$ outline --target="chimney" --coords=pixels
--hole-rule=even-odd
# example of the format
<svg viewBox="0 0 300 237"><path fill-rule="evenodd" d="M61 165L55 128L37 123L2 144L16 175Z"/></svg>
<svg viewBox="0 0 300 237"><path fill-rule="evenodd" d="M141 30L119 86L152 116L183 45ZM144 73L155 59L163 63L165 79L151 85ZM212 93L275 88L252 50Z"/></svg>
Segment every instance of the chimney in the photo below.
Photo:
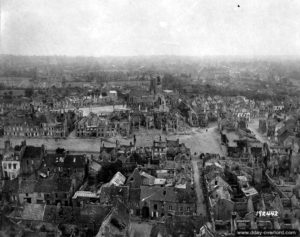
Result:
<svg viewBox="0 0 300 237"><path fill-rule="evenodd" d="M235 212L232 213L231 222L231 233L235 233L236 229L236 221L237 213Z"/></svg>
<svg viewBox="0 0 300 237"><path fill-rule="evenodd" d="M56 207L56 211L57 215L61 214L62 209L61 204L62 203L58 202Z"/></svg>
<svg viewBox="0 0 300 237"><path fill-rule="evenodd" d="M18 178L18 185L20 188L21 184L22 178L20 175Z"/></svg>
<svg viewBox="0 0 300 237"><path fill-rule="evenodd" d="M296 185L300 185L300 174L298 174L297 177L296 181Z"/></svg>
<svg viewBox="0 0 300 237"><path fill-rule="evenodd" d="M11 148L11 144L10 140L6 140L5 143L5 151L7 151Z"/></svg>

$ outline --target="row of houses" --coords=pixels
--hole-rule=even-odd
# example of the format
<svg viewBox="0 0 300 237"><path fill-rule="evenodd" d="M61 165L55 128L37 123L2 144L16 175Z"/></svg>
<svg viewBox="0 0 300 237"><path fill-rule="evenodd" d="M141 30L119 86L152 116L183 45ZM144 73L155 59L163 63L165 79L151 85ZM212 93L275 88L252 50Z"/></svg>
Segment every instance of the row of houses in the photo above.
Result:
<svg viewBox="0 0 300 237"><path fill-rule="evenodd" d="M10 137L45 137L62 138L66 138L74 128L75 121L77 120L78 115L71 111L66 112L64 111L54 112L42 113L38 112L30 113L13 112L8 114L6 114L6 118L3 125L4 135Z"/></svg>
<svg viewBox="0 0 300 237"><path fill-rule="evenodd" d="M197 214L197 199L194 187L190 150L177 140L166 140L158 139L149 147L135 147L134 144L128 145L121 145L117 142L115 146L110 147L100 146L99 156L74 155L60 148L54 153L49 152L43 147L28 146L25 141L13 147L10 141L6 141L1 163L1 202L12 208L5 216L19 228L38 232L54 232L59 230L65 234L70 234L74 231L89 236L101 236L106 233L110 236L127 236L130 231L129 214L137 218L157 220L162 220L175 217L196 218Z"/></svg>

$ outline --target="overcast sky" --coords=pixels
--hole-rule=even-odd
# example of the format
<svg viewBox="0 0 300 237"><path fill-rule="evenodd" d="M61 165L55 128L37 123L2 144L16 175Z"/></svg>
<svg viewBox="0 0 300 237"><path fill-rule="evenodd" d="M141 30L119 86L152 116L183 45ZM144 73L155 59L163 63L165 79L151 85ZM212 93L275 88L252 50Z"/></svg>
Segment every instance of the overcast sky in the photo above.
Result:
<svg viewBox="0 0 300 237"><path fill-rule="evenodd" d="M210 55L300 55L300 0L295 0L1 0L1 53L10 54L41 55L70 55L103 56L107 55L120 56L143 55L193 55L197 56Z"/></svg>

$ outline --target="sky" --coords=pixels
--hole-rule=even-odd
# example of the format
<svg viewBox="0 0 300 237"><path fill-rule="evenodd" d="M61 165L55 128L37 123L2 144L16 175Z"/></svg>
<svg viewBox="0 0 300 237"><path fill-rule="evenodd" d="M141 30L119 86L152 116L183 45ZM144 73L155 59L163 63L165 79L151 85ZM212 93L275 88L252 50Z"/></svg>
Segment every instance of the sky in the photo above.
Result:
<svg viewBox="0 0 300 237"><path fill-rule="evenodd" d="M38 55L99 56L171 55L200 56L215 55L244 55L249 56L296 55L300 55L300 0L295 0L1 0L0 53L5 54Z"/></svg>

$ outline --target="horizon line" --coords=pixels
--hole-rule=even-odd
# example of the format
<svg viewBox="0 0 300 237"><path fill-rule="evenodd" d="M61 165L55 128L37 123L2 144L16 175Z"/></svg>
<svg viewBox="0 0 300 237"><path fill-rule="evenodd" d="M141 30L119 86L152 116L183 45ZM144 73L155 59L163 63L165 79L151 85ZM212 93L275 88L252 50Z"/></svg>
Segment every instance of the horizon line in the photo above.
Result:
<svg viewBox="0 0 300 237"><path fill-rule="evenodd" d="M33 54L12 54L0 53L0 57L2 56L23 57L58 57L63 58L61 57L78 58L122 58L151 57L167 57L188 58L239 58L288 58L286 57L295 58L299 58L300 60L300 54L298 55L293 54L293 55L286 54L278 55L280 54L268 55L249 55L244 54L238 55L215 54L209 55L192 55L170 54L152 54L130 55L101 55L97 56L93 55L77 55L55 54L41 55Z"/></svg>

